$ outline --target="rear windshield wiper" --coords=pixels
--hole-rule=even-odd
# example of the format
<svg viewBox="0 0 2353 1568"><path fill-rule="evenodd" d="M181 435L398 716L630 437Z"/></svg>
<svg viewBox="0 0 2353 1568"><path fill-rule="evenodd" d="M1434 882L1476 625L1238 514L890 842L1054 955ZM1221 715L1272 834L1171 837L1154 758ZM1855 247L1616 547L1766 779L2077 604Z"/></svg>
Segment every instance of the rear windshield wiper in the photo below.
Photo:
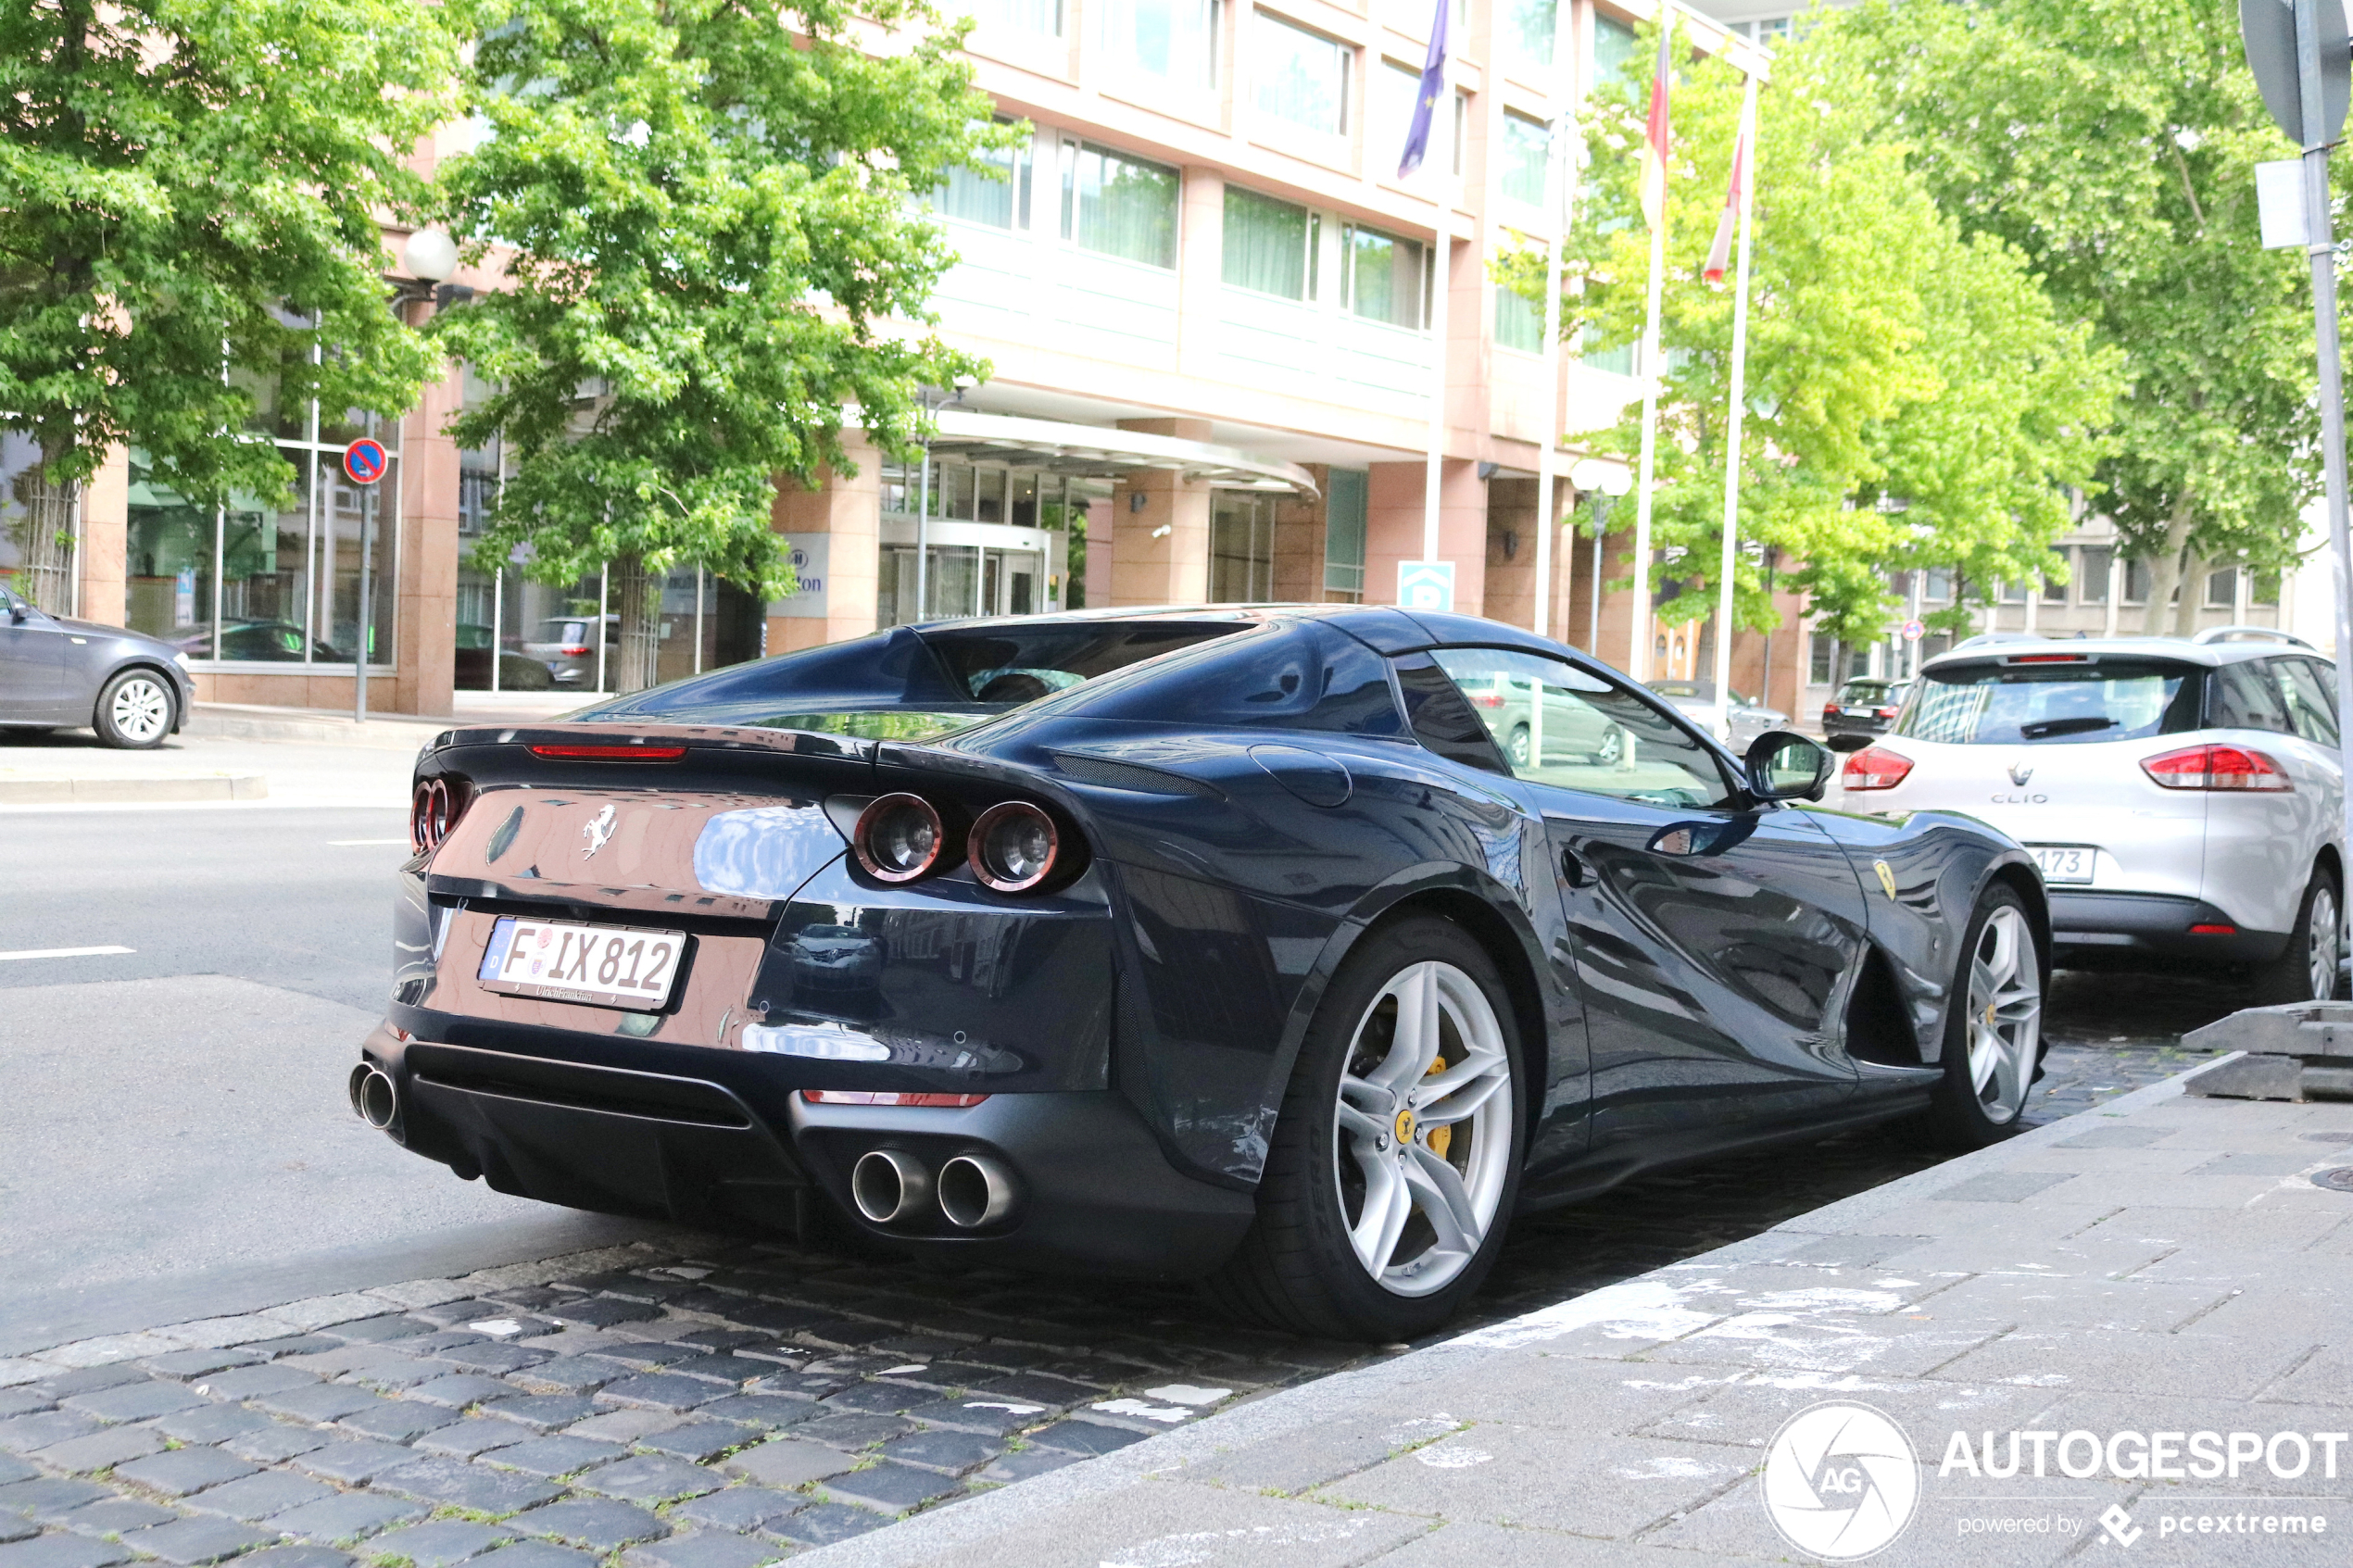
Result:
<svg viewBox="0 0 2353 1568"><path fill-rule="evenodd" d="M2098 716L2078 716L2027 722L2020 725L2020 734L2026 740L2037 740L2063 735L2086 733L2116 727L2118 721L2112 718Z"/></svg>

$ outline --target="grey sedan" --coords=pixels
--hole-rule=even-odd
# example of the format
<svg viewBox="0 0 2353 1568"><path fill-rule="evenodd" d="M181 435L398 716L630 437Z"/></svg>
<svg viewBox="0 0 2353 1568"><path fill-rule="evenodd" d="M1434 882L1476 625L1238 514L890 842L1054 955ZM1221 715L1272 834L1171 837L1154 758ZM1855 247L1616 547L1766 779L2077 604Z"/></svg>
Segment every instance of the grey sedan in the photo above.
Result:
<svg viewBox="0 0 2353 1568"><path fill-rule="evenodd" d="M181 654L166 642L120 627L53 616L0 586L0 727L59 728L89 725L108 746L152 749L181 727L194 696L193 682Z"/></svg>

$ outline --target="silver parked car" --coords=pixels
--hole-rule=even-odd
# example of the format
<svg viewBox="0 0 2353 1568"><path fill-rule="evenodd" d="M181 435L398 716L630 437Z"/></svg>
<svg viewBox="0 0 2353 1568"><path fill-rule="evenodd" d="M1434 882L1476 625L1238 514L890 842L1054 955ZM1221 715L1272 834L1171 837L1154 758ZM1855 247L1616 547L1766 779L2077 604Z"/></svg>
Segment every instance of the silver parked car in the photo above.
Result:
<svg viewBox="0 0 2353 1568"><path fill-rule="evenodd" d="M1626 758L1627 737L1622 728L1603 719L1595 708L1561 690L1548 688L1541 712L1534 700L1534 682L1530 677L1482 672L1456 680L1515 767L1539 766L1571 759L1602 766L1617 766Z"/></svg>
<svg viewBox="0 0 2353 1568"><path fill-rule="evenodd" d="M1728 710L1730 733L1726 742L1734 752L1743 752L1754 740L1768 731L1789 727L1789 716L1733 690ZM1649 689L1662 696L1688 717L1706 727L1714 719L1715 684L1711 681L1667 679L1648 682Z"/></svg>
<svg viewBox="0 0 2353 1568"><path fill-rule="evenodd" d="M2335 990L2345 884L2334 666L2304 645L2273 635L2262 642L2153 638L2005 642L1953 650L1926 663L1911 702L1885 737L1843 737L1843 799L1849 809L1899 815L1935 808L1968 813L2007 831L2035 857L2048 889L2054 940L2061 962L2105 954L2246 972L2265 1003L2326 998Z"/></svg>
<svg viewBox="0 0 2353 1568"><path fill-rule="evenodd" d="M184 656L168 643L125 628L49 615L6 588L0 588L0 727L54 728L91 726L107 746L151 749L181 727L195 696Z"/></svg>

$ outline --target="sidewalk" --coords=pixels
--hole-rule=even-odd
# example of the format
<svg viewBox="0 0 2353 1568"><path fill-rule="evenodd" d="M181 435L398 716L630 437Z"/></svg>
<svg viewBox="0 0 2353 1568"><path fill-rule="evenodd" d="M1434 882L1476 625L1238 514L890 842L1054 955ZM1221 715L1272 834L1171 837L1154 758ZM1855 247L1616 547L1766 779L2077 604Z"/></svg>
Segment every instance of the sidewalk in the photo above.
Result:
<svg viewBox="0 0 2353 1568"><path fill-rule="evenodd" d="M159 807L195 809L242 809L292 807L375 807L406 809L414 751L434 731L427 730L397 747L364 742L296 744L208 734L193 726L153 750L109 749L86 732L61 732L35 736L13 734L0 740L0 811L145 809Z"/></svg>
<svg viewBox="0 0 2353 1568"><path fill-rule="evenodd" d="M2353 1194L2314 1185L2312 1172L2353 1163L2353 1106L2184 1098L2176 1080L1838 1203L1716 1252L1398 1359L1281 1392L1143 1445L811 1555L808 1568L1097 1568L1097 1564L1536 1568L1806 1560L1768 1519L1758 1474L1783 1423L1822 1402L1861 1403L1889 1416L1918 1452L1917 1508L1876 1563L2042 1563L2133 1543L2133 1562L2345 1563L2353 1519ZM1773 1479L1785 1520L1861 1548L1874 1534L1873 1508L1903 1499L1905 1468L1801 1429Z"/></svg>
<svg viewBox="0 0 2353 1568"><path fill-rule="evenodd" d="M197 702L186 720L183 734L263 741L303 742L404 750L411 755L434 735L455 725L538 721L557 718L600 699L596 694L456 692L450 715L425 716L371 711L366 721L356 721L349 711L237 704Z"/></svg>

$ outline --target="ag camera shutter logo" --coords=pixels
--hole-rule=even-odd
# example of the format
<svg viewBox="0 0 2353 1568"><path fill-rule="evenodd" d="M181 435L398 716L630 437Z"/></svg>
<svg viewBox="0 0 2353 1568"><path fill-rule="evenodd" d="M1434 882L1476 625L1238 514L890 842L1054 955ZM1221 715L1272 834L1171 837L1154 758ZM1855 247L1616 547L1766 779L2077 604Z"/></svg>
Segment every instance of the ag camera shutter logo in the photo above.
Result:
<svg viewBox="0 0 2353 1568"><path fill-rule="evenodd" d="M1907 1436L1889 1416L1867 1405L1828 1401L1804 1410L1785 1423L1768 1446L1762 1484L1763 1505L1775 1527L1791 1546L1818 1560L1843 1562L1867 1557L1893 1542L1910 1523L1919 1500L1920 1483L1918 1456Z"/></svg>

